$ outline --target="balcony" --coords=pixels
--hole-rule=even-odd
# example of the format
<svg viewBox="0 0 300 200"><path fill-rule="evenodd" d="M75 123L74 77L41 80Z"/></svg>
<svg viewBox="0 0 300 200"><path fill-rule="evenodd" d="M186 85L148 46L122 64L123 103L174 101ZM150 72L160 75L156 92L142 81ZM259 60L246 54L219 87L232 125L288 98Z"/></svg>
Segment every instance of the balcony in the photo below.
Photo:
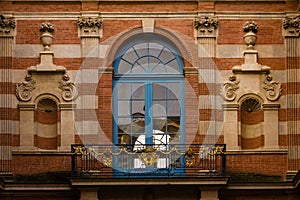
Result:
<svg viewBox="0 0 300 200"><path fill-rule="evenodd" d="M223 144L219 145L201 144L179 145L170 145L157 147L153 146L141 146L136 149L129 145L106 145L84 144L86 145L77 144L71 146L72 154L72 173L73 177L91 177L124 178L147 177L151 178L162 177L164 178L169 177L194 177L205 176L224 177L226 172L226 146Z"/></svg>

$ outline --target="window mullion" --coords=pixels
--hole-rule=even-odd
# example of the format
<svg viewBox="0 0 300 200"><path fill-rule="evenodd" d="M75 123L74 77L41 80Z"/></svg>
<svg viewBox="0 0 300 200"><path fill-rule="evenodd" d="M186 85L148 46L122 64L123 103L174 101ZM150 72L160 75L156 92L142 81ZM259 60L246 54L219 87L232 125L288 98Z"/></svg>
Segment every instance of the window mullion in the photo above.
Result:
<svg viewBox="0 0 300 200"><path fill-rule="evenodd" d="M153 144L153 140L152 138L153 134L152 109L152 82L150 81L146 81L145 86L145 135L146 139L145 141L147 145L151 145Z"/></svg>

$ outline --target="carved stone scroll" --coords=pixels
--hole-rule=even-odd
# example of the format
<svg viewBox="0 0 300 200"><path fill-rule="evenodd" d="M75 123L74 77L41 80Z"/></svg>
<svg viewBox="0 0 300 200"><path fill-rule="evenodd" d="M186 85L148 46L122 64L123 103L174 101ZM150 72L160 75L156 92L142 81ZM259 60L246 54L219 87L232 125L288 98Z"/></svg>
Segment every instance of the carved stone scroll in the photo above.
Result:
<svg viewBox="0 0 300 200"><path fill-rule="evenodd" d="M21 83L17 83L16 86L16 97L21 101L25 101L23 102L30 101L32 97L32 93L31 93L34 88L35 90L35 85L36 81L31 78L33 77L29 74L25 77L25 81Z"/></svg>
<svg viewBox="0 0 300 200"><path fill-rule="evenodd" d="M63 90L62 91L61 95L62 95L63 100L67 101L71 101L76 99L78 95L78 90L76 86L73 82L69 81L70 79L68 75L66 74L63 75L63 80L59 81L59 89Z"/></svg>
<svg viewBox="0 0 300 200"><path fill-rule="evenodd" d="M266 98L270 101L274 101L278 100L282 93L282 85L279 83L275 81L273 81L273 77L269 74L267 74L265 79L263 88L265 91Z"/></svg>
<svg viewBox="0 0 300 200"><path fill-rule="evenodd" d="M229 81L226 81L221 88L221 96L222 96L224 100L229 101L233 101L236 97L236 91L239 87L239 85L238 85L240 81L236 79L236 77L235 75L231 75L230 77L229 75Z"/></svg>

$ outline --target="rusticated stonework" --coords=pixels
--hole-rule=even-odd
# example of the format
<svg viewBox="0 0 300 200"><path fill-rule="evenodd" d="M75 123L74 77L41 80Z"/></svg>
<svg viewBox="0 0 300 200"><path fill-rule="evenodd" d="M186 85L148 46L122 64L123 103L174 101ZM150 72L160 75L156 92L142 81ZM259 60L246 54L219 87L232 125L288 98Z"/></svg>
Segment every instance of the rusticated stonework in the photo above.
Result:
<svg viewBox="0 0 300 200"><path fill-rule="evenodd" d="M236 91L239 87L239 80L237 80L235 75L231 75L230 77L229 75L229 81L226 81L221 88L221 96L222 96L224 100L229 101L233 101L236 97Z"/></svg>
<svg viewBox="0 0 300 200"><path fill-rule="evenodd" d="M200 17L195 19L194 24L195 29L197 30L197 34L198 36L205 35L205 36L210 35L214 36L216 34L215 31L218 27L218 19L205 16L204 17Z"/></svg>
<svg viewBox="0 0 300 200"><path fill-rule="evenodd" d="M300 15L296 15L298 16L291 17L287 17L283 20L283 24L284 32L285 36L298 37L300 36Z"/></svg>
<svg viewBox="0 0 300 200"><path fill-rule="evenodd" d="M79 29L80 27L80 35L81 37L85 37L92 36L90 37L96 36L100 37L100 29L102 26L102 21L100 18L96 17L79 17L78 20L78 24L77 22Z"/></svg>
<svg viewBox="0 0 300 200"><path fill-rule="evenodd" d="M35 85L36 81L31 78L33 77L29 74L25 77L25 81L21 83L17 83L16 86L16 95L19 100L22 101L27 102L25 101L30 101L32 97L32 90L35 89Z"/></svg>
<svg viewBox="0 0 300 200"><path fill-rule="evenodd" d="M59 89L63 90L62 91L61 95L63 99L63 100L67 101L71 101L76 99L78 95L78 91L75 84L73 82L69 81L70 79L68 75L66 74L63 75L63 80L61 81L59 81Z"/></svg>
<svg viewBox="0 0 300 200"><path fill-rule="evenodd" d="M273 77L269 74L267 74L265 79L263 88L265 91L266 98L270 101L274 101L278 100L282 93L282 85L279 83L273 80Z"/></svg>
<svg viewBox="0 0 300 200"><path fill-rule="evenodd" d="M9 36L13 35L14 30L16 25L15 20L11 17L5 17L2 15L0 15L0 36Z"/></svg>

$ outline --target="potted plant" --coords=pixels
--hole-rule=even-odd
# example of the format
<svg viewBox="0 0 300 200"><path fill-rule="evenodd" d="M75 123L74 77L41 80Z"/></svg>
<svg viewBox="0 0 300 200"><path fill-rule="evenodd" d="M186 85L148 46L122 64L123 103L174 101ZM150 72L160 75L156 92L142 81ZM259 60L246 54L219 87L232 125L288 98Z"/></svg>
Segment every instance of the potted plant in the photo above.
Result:
<svg viewBox="0 0 300 200"><path fill-rule="evenodd" d="M256 23L254 22L246 22L243 27L243 31L245 32L244 39L244 40L246 44L248 49L253 49L256 42L257 37L256 34L258 31L258 27Z"/></svg>
<svg viewBox="0 0 300 200"><path fill-rule="evenodd" d="M40 31L42 34L40 38L41 38L41 41L44 47L44 51L49 51L50 49L50 47L52 43L53 38L52 34L54 31L54 25L48 22L44 22L46 23L42 23L40 27Z"/></svg>

